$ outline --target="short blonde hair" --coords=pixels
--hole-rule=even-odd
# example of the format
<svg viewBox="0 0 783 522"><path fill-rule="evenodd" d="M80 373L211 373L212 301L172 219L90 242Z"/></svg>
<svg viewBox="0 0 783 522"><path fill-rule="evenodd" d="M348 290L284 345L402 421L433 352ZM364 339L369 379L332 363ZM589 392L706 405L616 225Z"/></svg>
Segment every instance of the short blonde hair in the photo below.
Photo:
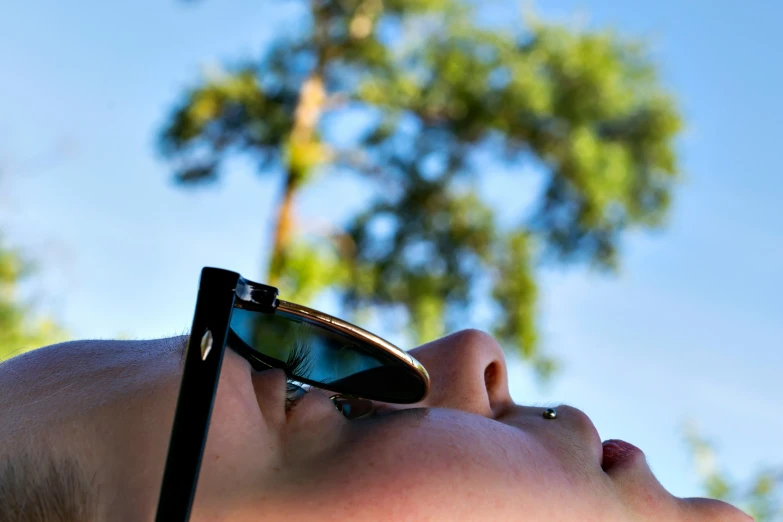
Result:
<svg viewBox="0 0 783 522"><path fill-rule="evenodd" d="M77 459L69 457L58 458L39 452L25 451L8 456L0 457L0 522L96 522L97 493L94 482L87 476Z"/></svg>

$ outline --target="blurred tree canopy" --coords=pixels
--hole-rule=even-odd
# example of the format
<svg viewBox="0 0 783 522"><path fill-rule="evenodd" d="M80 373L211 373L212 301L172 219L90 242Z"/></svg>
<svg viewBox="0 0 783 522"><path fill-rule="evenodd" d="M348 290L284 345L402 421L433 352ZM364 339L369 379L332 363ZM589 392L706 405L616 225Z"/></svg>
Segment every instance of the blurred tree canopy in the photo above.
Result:
<svg viewBox="0 0 783 522"><path fill-rule="evenodd" d="M24 352L63 340L64 334L60 328L50 320L35 320L31 304L23 303L17 296L18 284L31 272L31 265L22 258L18 251L6 247L0 239L0 362Z"/></svg>
<svg viewBox="0 0 783 522"><path fill-rule="evenodd" d="M213 181L224 175L226 159L243 154L257 164L259 174L283 176L282 191L274 216L274 244L266 282L278 286L287 299L307 301L326 287L339 292L347 312L401 317L414 339L423 342L465 323L474 302L485 302L493 311L493 323L485 325L507 349L515 349L545 377L556 364L537 348L535 267L542 263L581 263L604 269L616 268L622 232L634 227L655 227L663 220L679 172L674 143L682 122L670 95L658 82L655 68L643 46L606 31L580 31L531 19L510 28L480 25L470 4L453 0L314 0L302 4L304 15L300 26L287 28L257 60L232 65L185 92L160 133L161 150L175 164L176 180L185 186ZM361 210L339 229L319 234L306 232L296 221L295 197L317 178L349 174L375 187ZM496 209L482 197L479 188L499 168L530 177L531 167L543 177L541 193L514 195L521 201L534 199L533 209L520 203L515 224L501 223ZM336 206L345 201L345 194L325 194Z"/></svg>
<svg viewBox="0 0 783 522"><path fill-rule="evenodd" d="M709 497L725 501L741 508L758 522L783 522L783 466L770 466L756 471L755 475L744 484L738 483L719 467L718 458L713 444L699 433L698 429L693 425L687 425L684 430L685 441L691 453L705 493Z"/></svg>

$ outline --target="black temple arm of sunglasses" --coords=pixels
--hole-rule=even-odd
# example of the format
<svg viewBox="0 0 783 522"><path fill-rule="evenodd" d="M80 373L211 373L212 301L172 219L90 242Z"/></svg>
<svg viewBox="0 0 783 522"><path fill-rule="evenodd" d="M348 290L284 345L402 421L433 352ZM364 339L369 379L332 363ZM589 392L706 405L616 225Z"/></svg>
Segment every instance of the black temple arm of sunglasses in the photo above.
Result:
<svg viewBox="0 0 783 522"><path fill-rule="evenodd" d="M213 405L229 330L230 320L236 296L236 289L241 277L237 273L214 268L204 268L202 271L193 323L189 340L181 384L163 477L155 522L187 522L194 498Z"/></svg>

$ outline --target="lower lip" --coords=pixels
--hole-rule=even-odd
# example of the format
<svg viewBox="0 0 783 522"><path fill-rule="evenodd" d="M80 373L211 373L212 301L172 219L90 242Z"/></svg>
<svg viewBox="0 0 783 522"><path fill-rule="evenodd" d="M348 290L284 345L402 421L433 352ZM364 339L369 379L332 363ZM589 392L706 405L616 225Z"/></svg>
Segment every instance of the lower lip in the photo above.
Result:
<svg viewBox="0 0 783 522"><path fill-rule="evenodd" d="M613 439L602 442L603 454L601 466L605 472L629 462L637 455L641 454L641 450L635 446L627 442L620 440Z"/></svg>

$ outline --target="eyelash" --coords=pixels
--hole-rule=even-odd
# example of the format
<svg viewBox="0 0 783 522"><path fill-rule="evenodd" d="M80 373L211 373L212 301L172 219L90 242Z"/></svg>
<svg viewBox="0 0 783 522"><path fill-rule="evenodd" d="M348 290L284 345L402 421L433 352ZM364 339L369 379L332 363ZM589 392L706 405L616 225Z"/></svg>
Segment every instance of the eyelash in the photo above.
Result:
<svg viewBox="0 0 783 522"><path fill-rule="evenodd" d="M286 384L286 392L285 407L286 411L290 411L293 407L310 389L299 385L302 379L308 379L314 368L314 362L312 359L312 352L309 345L299 341L295 341L285 362L283 368L287 377ZM375 417L379 409L373 402L372 407L371 417Z"/></svg>
<svg viewBox="0 0 783 522"><path fill-rule="evenodd" d="M290 410L297 401L305 394L310 391L297 384L302 378L307 379L312 372L313 368L312 353L310 349L310 345L300 341L295 341L284 364L283 368L287 378L286 383L286 394L285 405L286 411Z"/></svg>
<svg viewBox="0 0 783 522"><path fill-rule="evenodd" d="M314 368L314 363L312 356L311 346L301 341L295 341L291 348L283 368L289 380L299 380L296 378L308 379Z"/></svg>

